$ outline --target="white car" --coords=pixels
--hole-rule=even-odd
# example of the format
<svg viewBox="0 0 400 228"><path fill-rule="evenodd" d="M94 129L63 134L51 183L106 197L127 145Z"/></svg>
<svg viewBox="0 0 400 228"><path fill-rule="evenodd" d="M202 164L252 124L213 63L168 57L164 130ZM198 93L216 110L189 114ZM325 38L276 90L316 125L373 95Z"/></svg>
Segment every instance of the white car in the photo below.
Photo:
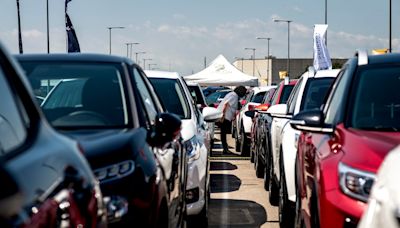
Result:
<svg viewBox="0 0 400 228"><path fill-rule="evenodd" d="M236 121L236 124L233 124L236 126L235 133L235 146L236 151L240 151L242 156L248 156L250 147L250 137L252 122L252 118L245 115L245 111L254 110L255 107L261 104L262 101L266 92L271 89L277 86L267 86L265 87L255 87L250 90L246 96L241 102L245 102L239 112L236 119L233 121Z"/></svg>
<svg viewBox="0 0 400 228"><path fill-rule="evenodd" d="M222 117L222 113L217 111L215 108L207 107L203 108L203 115L198 112L186 84L181 76L175 72L153 71L145 71L146 75L148 76L165 107L168 111L176 114L181 118L182 122L181 136L183 140L183 144L186 149L188 160L188 174L186 192L187 215L197 215L203 219L207 219L207 215L209 195L209 155L207 137L206 124L202 121L203 117L205 121L215 121Z"/></svg>
<svg viewBox="0 0 400 228"><path fill-rule="evenodd" d="M301 76L293 90L288 100L287 104L280 104L272 106L267 111L273 118L271 128L272 158L272 163L270 173L270 200L273 205L279 204L279 214L280 224L285 227L290 225L294 220L294 208L296 199L295 178L295 162L297 151L297 141L301 131L293 129L288 121L295 115L301 111L315 109L319 109L330 87L338 73L340 69L315 71L310 69Z"/></svg>
<svg viewBox="0 0 400 228"><path fill-rule="evenodd" d="M400 146L398 146L389 153L382 163L379 169L369 197L368 206L363 215L357 228L373 228L377 227L394 228L400 227L399 223L400 215L400 183L398 180L398 176L400 172Z"/></svg>

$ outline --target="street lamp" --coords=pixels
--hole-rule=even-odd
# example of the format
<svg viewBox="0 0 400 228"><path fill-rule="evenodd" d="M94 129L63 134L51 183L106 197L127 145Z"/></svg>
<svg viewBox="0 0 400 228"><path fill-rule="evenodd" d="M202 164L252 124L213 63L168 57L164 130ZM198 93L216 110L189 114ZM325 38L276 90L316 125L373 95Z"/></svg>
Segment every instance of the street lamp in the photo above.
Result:
<svg viewBox="0 0 400 228"><path fill-rule="evenodd" d="M255 52L256 48L243 48L246 50L252 50L253 52L253 76L255 76Z"/></svg>
<svg viewBox="0 0 400 228"><path fill-rule="evenodd" d="M138 55L141 54L146 54L146 52L135 52L135 61L138 65Z"/></svg>
<svg viewBox="0 0 400 228"><path fill-rule="evenodd" d="M270 78L269 69L269 64L270 54L269 49L270 51L269 47L270 41L272 38L268 37L256 37L256 39L261 40L267 40L267 77L268 83L270 86L272 82L272 78Z"/></svg>
<svg viewBox="0 0 400 228"><path fill-rule="evenodd" d="M143 61L143 70L147 69L145 68L146 64L147 59L149 61L153 59L150 58L144 58Z"/></svg>
<svg viewBox="0 0 400 228"><path fill-rule="evenodd" d="M392 0L389 0L389 53L393 52L392 51Z"/></svg>
<svg viewBox="0 0 400 228"><path fill-rule="evenodd" d="M127 57L130 57L131 59L132 55L132 47L134 43L136 45L140 43L135 42L128 42L126 43L125 43L127 47ZM129 51L129 45L130 47L130 54Z"/></svg>
<svg viewBox="0 0 400 228"><path fill-rule="evenodd" d="M107 27L109 30L109 53L111 56L111 33L112 29L123 29L126 27L117 26L113 26L115 27Z"/></svg>
<svg viewBox="0 0 400 228"><path fill-rule="evenodd" d="M287 74L289 78L290 76L290 24L292 21L290 20L286 20L274 19L274 22L286 22L288 25L288 48L287 65Z"/></svg>
<svg viewBox="0 0 400 228"><path fill-rule="evenodd" d="M22 54L23 52L22 38L21 31L20 14L19 0L16 0L17 8L17 12L18 28L18 33L19 49L19 53Z"/></svg>

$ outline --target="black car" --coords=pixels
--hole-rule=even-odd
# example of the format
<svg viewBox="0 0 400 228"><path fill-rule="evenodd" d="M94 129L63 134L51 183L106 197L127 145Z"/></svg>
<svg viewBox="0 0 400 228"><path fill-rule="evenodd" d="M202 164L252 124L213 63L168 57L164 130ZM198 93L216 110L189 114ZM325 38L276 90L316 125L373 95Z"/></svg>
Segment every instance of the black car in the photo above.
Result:
<svg viewBox="0 0 400 228"><path fill-rule="evenodd" d="M0 94L1 98L0 111L0 227L54 227L58 226L77 227L101 227L106 225L106 212L98 182L92 172L89 165L80 150L77 142L62 135L53 130L44 118L36 103L33 92L29 89L29 83L22 77L22 72L15 62L5 52L0 43Z"/></svg>
<svg viewBox="0 0 400 228"><path fill-rule="evenodd" d="M165 113L163 108L151 85L140 68L129 59L114 56L95 54L36 54L16 56L30 79L34 78L41 81L41 85L46 85L41 89L49 91L46 95L41 107L46 117L53 127L59 131L79 141L90 164L100 182L102 191L112 206L109 210L109 219L111 224L119 227L126 226L151 227L177 227L182 225L186 208L185 203L186 167L186 153L183 153L179 137L181 122L179 118L172 114Z"/></svg>

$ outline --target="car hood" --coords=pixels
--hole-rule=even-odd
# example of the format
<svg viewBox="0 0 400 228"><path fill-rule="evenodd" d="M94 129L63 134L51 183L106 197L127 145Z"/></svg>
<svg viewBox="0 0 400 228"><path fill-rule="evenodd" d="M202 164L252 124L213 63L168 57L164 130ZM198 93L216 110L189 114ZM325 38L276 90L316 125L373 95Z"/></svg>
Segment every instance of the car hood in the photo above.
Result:
<svg viewBox="0 0 400 228"><path fill-rule="evenodd" d="M352 167L371 172L375 173L381 164L386 155L400 142L400 132L385 132L369 131L352 129L348 129L343 131L343 146L342 150L344 151L345 155L342 160L343 162Z"/></svg>
<svg viewBox="0 0 400 228"><path fill-rule="evenodd" d="M182 120L182 123L181 136L184 142L190 139L195 135L197 130L196 125L196 124L193 119L188 119L186 120Z"/></svg>
<svg viewBox="0 0 400 228"><path fill-rule="evenodd" d="M147 139L147 131L141 127L137 129L125 130L103 130L81 131L69 131L65 134L79 142L85 156L88 160L92 168L93 169L100 168L127 160L133 160L139 163L142 159L148 162L153 159L146 159L146 156L154 157L147 144L146 137ZM146 170L151 173L155 170ZM153 167L151 165L147 167Z"/></svg>

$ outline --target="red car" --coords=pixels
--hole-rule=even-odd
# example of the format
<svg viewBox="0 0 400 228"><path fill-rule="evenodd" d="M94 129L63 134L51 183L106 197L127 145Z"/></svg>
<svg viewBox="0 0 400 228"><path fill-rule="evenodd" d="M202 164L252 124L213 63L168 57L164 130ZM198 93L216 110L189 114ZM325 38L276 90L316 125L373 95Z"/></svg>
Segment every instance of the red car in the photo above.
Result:
<svg viewBox="0 0 400 228"><path fill-rule="evenodd" d="M400 87L400 80L398 72L400 71L400 54L391 54L376 56L370 56L361 52L346 63L339 74L328 96L324 106L321 110L310 110L298 114L291 121L292 127L304 131L298 140L298 152L296 162L296 176L297 196L296 205L297 215L296 222L298 227L356 227L359 220L365 208L377 170L387 153L400 142L400 95L398 91Z"/></svg>

